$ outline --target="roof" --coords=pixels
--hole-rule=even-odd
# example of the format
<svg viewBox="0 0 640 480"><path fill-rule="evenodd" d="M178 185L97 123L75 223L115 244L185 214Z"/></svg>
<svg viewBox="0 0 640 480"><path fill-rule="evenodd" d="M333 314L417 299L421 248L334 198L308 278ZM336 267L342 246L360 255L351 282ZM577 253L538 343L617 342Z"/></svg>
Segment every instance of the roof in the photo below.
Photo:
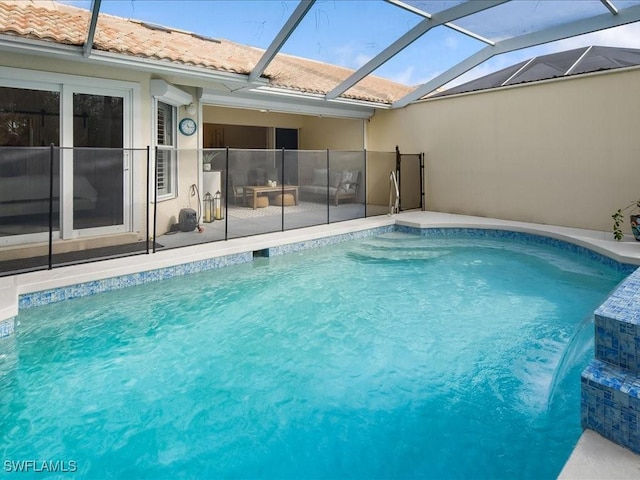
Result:
<svg viewBox="0 0 640 480"><path fill-rule="evenodd" d="M95 50L145 59L150 59L232 73L249 75L263 54L264 50L221 39L207 39L189 32L161 27L101 13L98 20L93 46ZM0 2L0 34L80 47L84 45L91 16L91 11L50 1L7 0ZM263 75L269 82L269 86L307 93L326 94L336 85L354 73L351 69L279 53L268 66ZM345 92L342 97L356 100L389 104L408 93L412 88L375 76L370 76Z"/></svg>
<svg viewBox="0 0 640 480"><path fill-rule="evenodd" d="M634 23L640 21L640 0L519 1L515 0L375 0L366 5L385 6L371 21L380 21L380 27L393 22L398 37L391 43L380 41L383 32L374 23L366 30L374 50L365 54L358 52L357 59L371 58L356 70L280 53L292 33L304 26L318 29L318 18L323 16L325 2L314 0L300 0L266 50L224 40L215 40L191 33L100 13L102 1L92 0L90 11L48 0L1 0L0 5L0 48L21 53L47 55L139 69L160 74L176 74L189 85L201 86L213 82L222 83L226 90L214 86L206 95L217 102L255 107L255 100L263 101L264 108L281 108L286 103L288 108L315 114L320 110L347 116L372 115L375 108L400 108L427 97L438 89L491 58L526 48ZM372 75L410 47L416 52L409 69L426 68L422 77L429 79L414 88ZM430 49L445 49L446 61L434 59ZM462 40L470 43L457 54L447 44L455 45ZM351 22L366 22L361 18L367 9L363 8L357 17L345 19ZM246 2L227 1L238 8L241 17ZM335 5L358 4L357 0L343 0ZM400 11L404 14L402 18L393 15ZM351 31L348 25L341 24L341 28ZM282 94L290 96L284 101Z"/></svg>
<svg viewBox="0 0 640 480"><path fill-rule="evenodd" d="M438 97L490 89L501 87L534 82L556 78L640 65L640 49L621 48L597 46L589 46L532 58L487 75L435 94L431 97Z"/></svg>

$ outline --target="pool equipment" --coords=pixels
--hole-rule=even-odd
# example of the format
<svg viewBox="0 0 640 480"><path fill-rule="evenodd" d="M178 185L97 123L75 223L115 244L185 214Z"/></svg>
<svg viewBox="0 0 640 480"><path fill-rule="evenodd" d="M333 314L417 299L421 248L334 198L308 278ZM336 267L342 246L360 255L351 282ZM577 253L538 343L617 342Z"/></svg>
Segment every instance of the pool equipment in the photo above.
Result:
<svg viewBox="0 0 640 480"><path fill-rule="evenodd" d="M189 232L194 231L197 227L197 214L195 210L191 208L182 208L179 213L179 228L181 232Z"/></svg>

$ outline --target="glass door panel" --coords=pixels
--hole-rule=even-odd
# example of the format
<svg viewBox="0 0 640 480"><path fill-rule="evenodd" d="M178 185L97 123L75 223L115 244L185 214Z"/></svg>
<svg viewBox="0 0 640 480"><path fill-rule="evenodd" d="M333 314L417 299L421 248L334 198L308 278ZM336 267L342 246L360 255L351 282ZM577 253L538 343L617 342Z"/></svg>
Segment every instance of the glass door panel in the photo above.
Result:
<svg viewBox="0 0 640 480"><path fill-rule="evenodd" d="M59 145L60 107L60 92L18 88L0 87L0 237L48 232L49 228L49 215L50 175L53 174L53 231L59 231L59 172L60 166L58 149L54 150L53 171L51 173L51 149L47 147L52 144Z"/></svg>
<svg viewBox="0 0 640 480"><path fill-rule="evenodd" d="M74 144L73 169L74 173L73 184L73 229L79 229L119 225L124 224L124 156L123 123L124 99L121 97L75 93L73 100L73 132Z"/></svg>

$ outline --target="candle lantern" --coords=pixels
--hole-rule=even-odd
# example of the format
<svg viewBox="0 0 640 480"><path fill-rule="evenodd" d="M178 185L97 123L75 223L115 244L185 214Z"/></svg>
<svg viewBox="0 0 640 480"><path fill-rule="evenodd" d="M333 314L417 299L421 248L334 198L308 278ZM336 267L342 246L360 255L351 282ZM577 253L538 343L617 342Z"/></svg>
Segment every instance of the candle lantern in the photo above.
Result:
<svg viewBox="0 0 640 480"><path fill-rule="evenodd" d="M209 223L213 221L214 211L214 198L211 193L207 192L204 197L203 202L203 207L204 211L203 220L205 223Z"/></svg>
<svg viewBox="0 0 640 480"><path fill-rule="evenodd" d="M218 190L213 197L214 211L215 220L220 220L224 218L222 214L221 194Z"/></svg>

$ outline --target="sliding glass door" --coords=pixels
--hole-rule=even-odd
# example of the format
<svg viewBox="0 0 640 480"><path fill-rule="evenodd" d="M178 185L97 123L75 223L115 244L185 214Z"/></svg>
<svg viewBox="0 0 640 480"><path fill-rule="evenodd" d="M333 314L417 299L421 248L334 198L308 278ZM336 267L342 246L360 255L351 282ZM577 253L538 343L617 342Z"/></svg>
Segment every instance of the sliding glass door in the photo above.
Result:
<svg viewBox="0 0 640 480"><path fill-rule="evenodd" d="M53 239L68 239L131 231L131 151L131 116L133 97L133 88L121 87L113 81L60 76L60 84L53 79L25 80L26 71L4 69L10 77L0 79L0 245L15 245L48 241L50 204L53 211ZM53 203L49 203L51 180L53 184ZM53 169L50 167L53 150ZM29 73L34 78L42 75Z"/></svg>
<svg viewBox="0 0 640 480"><path fill-rule="evenodd" d="M50 144L59 145L60 137L60 92L55 90L38 89L34 83L33 88L0 86L0 244L13 244L16 237L27 238L38 242L49 229L50 191L50 175L53 175L54 182L53 209L53 228L56 233L59 228L59 192L60 172L59 151L54 151L53 171L51 171L51 153Z"/></svg>
<svg viewBox="0 0 640 480"><path fill-rule="evenodd" d="M125 199L125 187L124 118L124 97L78 93L73 93L73 230L124 225Z"/></svg>

